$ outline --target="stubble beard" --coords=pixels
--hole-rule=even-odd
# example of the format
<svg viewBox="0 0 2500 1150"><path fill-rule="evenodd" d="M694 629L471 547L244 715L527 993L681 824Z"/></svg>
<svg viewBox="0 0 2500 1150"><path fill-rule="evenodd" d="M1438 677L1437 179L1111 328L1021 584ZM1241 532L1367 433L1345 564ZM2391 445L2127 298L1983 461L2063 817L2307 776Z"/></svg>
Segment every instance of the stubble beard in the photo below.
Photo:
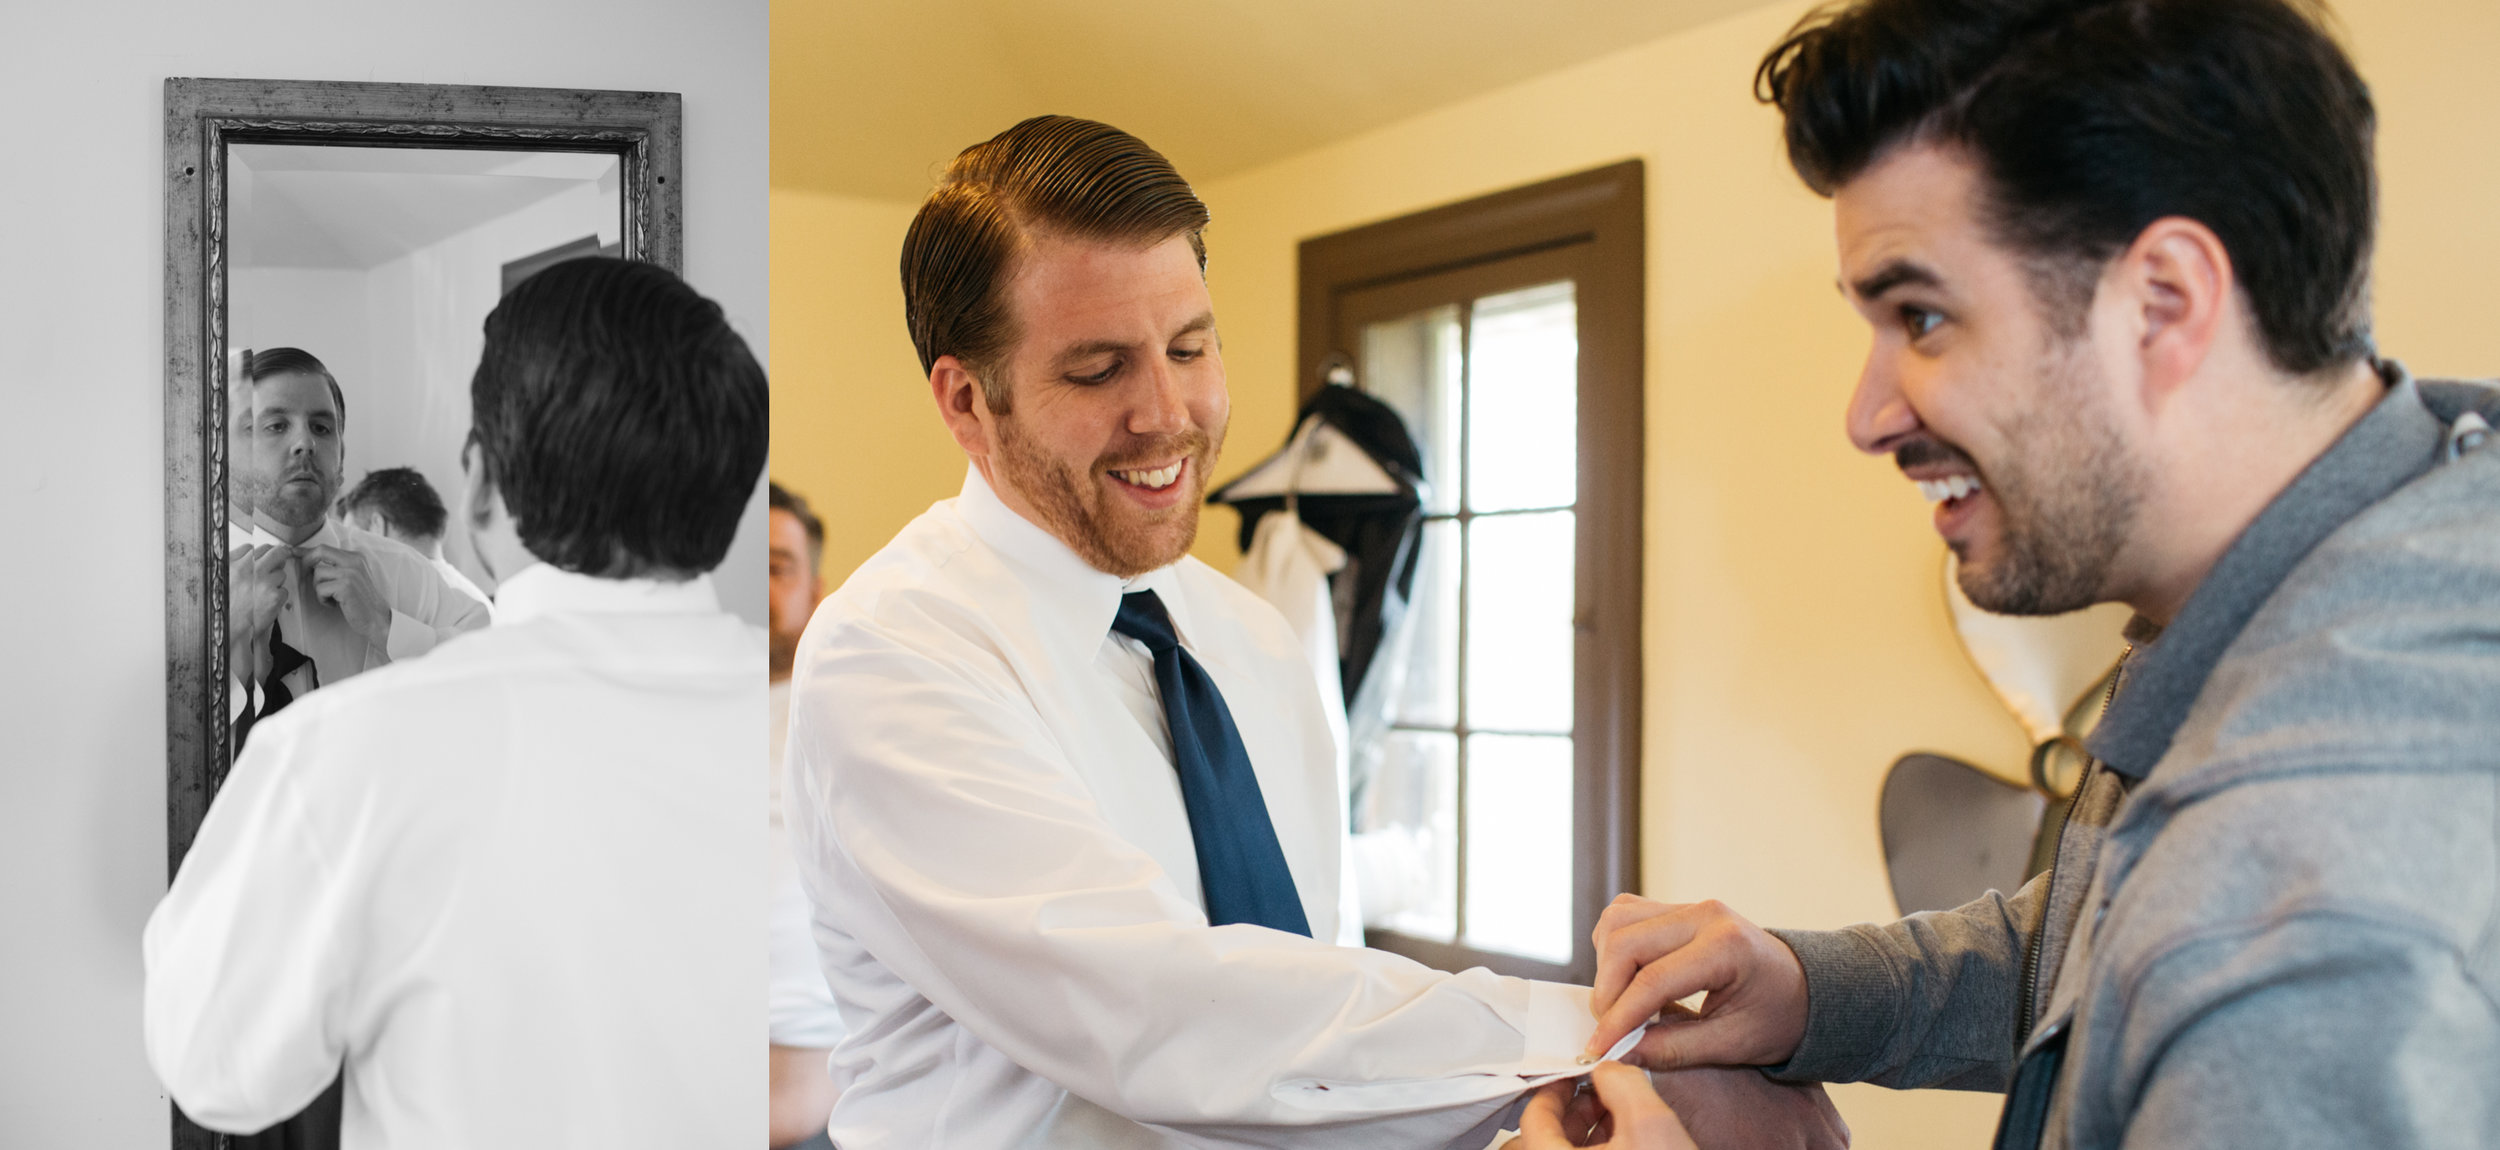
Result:
<svg viewBox="0 0 2500 1150"><path fill-rule="evenodd" d="M1216 437L1199 428L1149 441L1096 462L1087 474L1052 460L1022 434L1018 420L1009 413L998 418L999 442L997 457L1002 480L1023 494L1045 521L1042 525L1094 568L1125 579L1167 566L1185 556L1194 540L1209 467L1220 444L1220 431ZM1162 516L1122 515L1127 508L1112 506L1094 478L1103 470L1165 460L1183 454L1190 460L1182 480L1188 495Z"/></svg>
<svg viewBox="0 0 2500 1150"><path fill-rule="evenodd" d="M244 512L288 528L300 528L317 524L326 514L340 487L336 474L325 473L317 464L311 470L317 489L312 495L289 491L288 482L293 476L285 471L274 477L236 473L229 474L230 503Z"/></svg>
<svg viewBox="0 0 2500 1150"><path fill-rule="evenodd" d="M1962 590L1976 606L1995 613L2022 616L2060 615L2108 599L2112 573L2137 521L2144 485L2141 463L2120 437L2104 390L2096 386L2097 364L2087 345L2078 341L2051 349L2044 358L2038 401L2009 427L2007 438L2019 455L1981 473L1981 484L1997 505L2002 534L1994 563L1972 563L1966 546L1956 545Z"/></svg>

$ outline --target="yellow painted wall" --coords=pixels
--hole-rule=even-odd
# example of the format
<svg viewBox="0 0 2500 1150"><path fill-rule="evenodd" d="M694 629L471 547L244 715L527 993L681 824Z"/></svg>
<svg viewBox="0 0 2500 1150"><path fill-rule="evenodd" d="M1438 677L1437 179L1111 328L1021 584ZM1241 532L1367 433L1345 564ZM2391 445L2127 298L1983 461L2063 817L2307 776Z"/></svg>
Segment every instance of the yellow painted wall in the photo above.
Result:
<svg viewBox="0 0 2500 1150"><path fill-rule="evenodd" d="M1829 207L1800 187L1779 156L1776 115L1749 98L1753 63L1805 6L1784 1L1235 176L1198 182L1215 218L1207 240L1235 407L1225 478L1280 444L1292 412L1296 245L1301 239L1633 156L1647 163L1649 255L1643 884L1659 898L1720 897L1766 924L1829 926L1892 915L1874 824L1881 773L1903 751L1926 748L2018 770L2026 742L1954 646L1938 590L1940 551L1921 501L1886 461L1854 454L1841 433L1841 410L1867 334L1834 292ZM916 384L891 267L911 206L775 193L775 473L818 492L855 492L826 566L836 578L927 502L953 492L962 466ZM2377 295L2382 346L2424 371L2470 373L2500 370L2500 215L2489 200L2500 174L2500 87L2479 64L2500 50L2500 9L2483 0L2380 0L2345 15L2356 56L2379 96L2385 212ZM1985 1146L1997 1110L1995 1097L1854 1087L1835 1092L1866 1150ZM1197 550L1220 567L1233 562L1231 516L1211 511Z"/></svg>
<svg viewBox="0 0 2500 1150"><path fill-rule="evenodd" d="M773 478L808 499L827 529L822 572L830 590L932 502L955 495L964 473L964 458L942 427L904 325L897 266L902 238L917 205L778 189L772 192L771 318L776 336L771 421Z"/></svg>

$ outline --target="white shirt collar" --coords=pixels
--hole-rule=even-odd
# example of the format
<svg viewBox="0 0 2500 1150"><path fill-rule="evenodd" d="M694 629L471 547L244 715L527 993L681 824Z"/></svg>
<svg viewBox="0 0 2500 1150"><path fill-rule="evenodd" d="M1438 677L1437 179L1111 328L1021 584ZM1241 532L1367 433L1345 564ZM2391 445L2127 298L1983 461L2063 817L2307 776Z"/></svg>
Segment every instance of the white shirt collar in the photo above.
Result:
<svg viewBox="0 0 2500 1150"><path fill-rule="evenodd" d="M229 507L229 527L230 545L236 542L256 544L280 545L281 541L255 518L248 513ZM316 532L293 546L302 547L325 545L349 550L349 541L343 536L336 521L325 516Z"/></svg>
<svg viewBox="0 0 2500 1150"><path fill-rule="evenodd" d="M1077 658L1088 658L1109 632L1125 593L1155 590L1185 645L1191 632L1186 599L1171 565L1125 580L1093 567L1053 534L1006 505L975 467L969 466L957 505L965 522L979 539L1006 558L1037 587L1036 603L1063 608L1033 621L1054 640L1068 642Z"/></svg>
<svg viewBox="0 0 2500 1150"><path fill-rule="evenodd" d="M547 615L589 613L674 614L718 613L718 597L707 573L679 583L648 579L610 579L569 572L539 561L501 581L497 587L495 609L498 623L512 624Z"/></svg>

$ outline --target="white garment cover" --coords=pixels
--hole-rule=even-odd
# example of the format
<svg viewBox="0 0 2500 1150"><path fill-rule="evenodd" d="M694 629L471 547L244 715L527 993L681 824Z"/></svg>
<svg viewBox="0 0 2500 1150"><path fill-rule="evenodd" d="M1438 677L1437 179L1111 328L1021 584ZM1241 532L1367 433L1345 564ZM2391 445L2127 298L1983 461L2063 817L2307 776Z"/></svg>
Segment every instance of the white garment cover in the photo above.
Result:
<svg viewBox="0 0 2500 1150"><path fill-rule="evenodd" d="M1592 1028L1584 989L1471 972L1451 976L1395 956L1248 925L1207 926L1187 823L1142 648L1109 632L1122 593L1153 589L1233 712L1309 922L1320 940L1336 937L1344 811L1314 678L1292 632L1267 604L1191 558L1123 584L1007 508L975 473L856 572L819 610L798 650L791 732L792 832L826 970L850 1030L833 1060L852 1080L834 1109L830 1132L845 1150L1220 1146L1481 1147L1524 1088L1570 1072Z"/></svg>
<svg viewBox="0 0 2500 1150"><path fill-rule="evenodd" d="M768 1083L756 991L765 978L757 827L766 799L753 765L766 756L760 632L720 610L708 577L680 584L595 579L537 564L501 584L501 624L313 693L257 726L144 936L146 1044L151 1065L176 1102L206 1127L256 1131L303 1108L346 1062L343 1144L349 1148L681 1148L762 1145Z"/></svg>

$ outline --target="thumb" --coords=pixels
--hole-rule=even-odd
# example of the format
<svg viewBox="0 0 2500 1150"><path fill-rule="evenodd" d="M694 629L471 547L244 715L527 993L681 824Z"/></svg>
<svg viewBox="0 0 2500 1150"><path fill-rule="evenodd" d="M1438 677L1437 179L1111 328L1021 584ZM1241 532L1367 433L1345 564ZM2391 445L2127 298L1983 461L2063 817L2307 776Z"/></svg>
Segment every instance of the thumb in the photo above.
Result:
<svg viewBox="0 0 2500 1150"><path fill-rule="evenodd" d="M1622 1056L1623 1061L1654 1072L1666 1072L1700 1066L1745 1064L1737 1039L1736 1022L1724 1016L1696 1015L1671 1011L1652 1023L1644 1037Z"/></svg>
<svg viewBox="0 0 2500 1150"><path fill-rule="evenodd" d="M1693 1150L1695 1145L1680 1121L1659 1095L1646 1074L1634 1067L1614 1061L1595 1065L1589 1079L1602 1106L1611 1117L1614 1136L1611 1143L1646 1150Z"/></svg>

